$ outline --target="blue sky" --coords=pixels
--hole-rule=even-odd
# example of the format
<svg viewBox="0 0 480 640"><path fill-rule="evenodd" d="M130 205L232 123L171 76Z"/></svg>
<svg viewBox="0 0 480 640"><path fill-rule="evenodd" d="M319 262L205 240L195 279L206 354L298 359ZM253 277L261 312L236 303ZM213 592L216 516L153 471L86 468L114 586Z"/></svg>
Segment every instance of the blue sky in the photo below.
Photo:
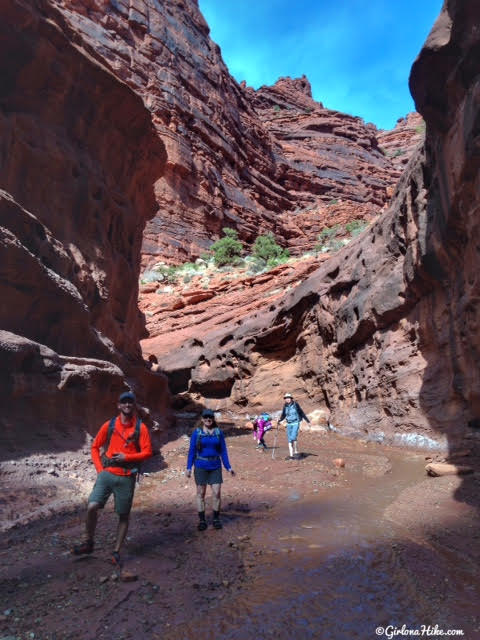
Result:
<svg viewBox="0 0 480 640"><path fill-rule="evenodd" d="M301 77L304 73L311 82L314 99L323 103L325 107L359 116L383 129L393 129L398 118L415 109L408 87L408 78L410 69L442 7L442 0L297 0L199 0L199 6L211 30L210 36L221 48L223 58L230 72L238 82L243 80L256 89L262 85L272 85L281 76Z"/></svg>

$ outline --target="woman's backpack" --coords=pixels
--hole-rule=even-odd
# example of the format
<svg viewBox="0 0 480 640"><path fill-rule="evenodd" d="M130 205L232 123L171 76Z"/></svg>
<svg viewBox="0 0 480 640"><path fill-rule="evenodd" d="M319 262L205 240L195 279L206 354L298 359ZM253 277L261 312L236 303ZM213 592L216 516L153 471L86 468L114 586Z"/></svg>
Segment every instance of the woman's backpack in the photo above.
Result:
<svg viewBox="0 0 480 640"><path fill-rule="evenodd" d="M196 446L197 453L201 450L202 446L201 441L202 437L205 437L206 435L201 427L198 427L196 430L197 435ZM221 446L220 443L220 436L221 432L219 427L215 427L212 435L216 436L218 441L217 444L217 448L220 453Z"/></svg>

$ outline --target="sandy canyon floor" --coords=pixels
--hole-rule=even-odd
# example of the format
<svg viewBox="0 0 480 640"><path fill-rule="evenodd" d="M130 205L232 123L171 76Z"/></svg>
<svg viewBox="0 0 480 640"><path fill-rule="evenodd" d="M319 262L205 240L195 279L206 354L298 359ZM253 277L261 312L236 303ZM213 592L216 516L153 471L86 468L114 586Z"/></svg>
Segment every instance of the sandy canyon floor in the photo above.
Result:
<svg viewBox="0 0 480 640"><path fill-rule="evenodd" d="M225 477L223 488L223 530L196 531L195 484L184 475L189 436L181 433L160 448L137 489L122 574L109 563L117 519L110 503L100 516L94 554L78 559L69 554L73 543L82 539L85 501L96 476L87 451L42 453L1 462L2 483L0 553L0 639L73 640L186 639L331 639L402 637L408 629L423 637L441 637L441 631L455 637L480 638L479 598L480 594L479 472L466 476L426 477L424 452L389 449L378 444L347 440L330 433L301 433L301 460L288 461L285 432L280 430L277 449L272 449L274 434L266 435L270 448L265 452L255 450L251 433L232 427L226 431L230 457L237 475ZM333 461L342 457L346 466L337 468Z"/></svg>

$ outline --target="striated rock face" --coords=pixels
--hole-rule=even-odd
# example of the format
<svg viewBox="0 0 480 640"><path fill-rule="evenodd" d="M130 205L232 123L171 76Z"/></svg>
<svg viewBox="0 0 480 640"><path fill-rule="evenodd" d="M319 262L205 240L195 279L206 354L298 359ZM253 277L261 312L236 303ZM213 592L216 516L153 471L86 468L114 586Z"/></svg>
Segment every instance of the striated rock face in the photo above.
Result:
<svg viewBox="0 0 480 640"><path fill-rule="evenodd" d="M478 303L479 293L478 261L480 197L480 78L478 66L479 33L471 26L480 23L479 6L449 0L413 67L410 81L417 108L426 121L426 145L414 154L396 188L391 207L374 225L260 315L250 314L232 334L232 327L202 333L201 342L182 357L184 370L188 370L193 398L197 389L220 408L230 406L252 410L281 408L282 394L288 388L308 411L324 407L330 414L329 422L343 432L398 443L445 447L468 433L467 421L480 415ZM225 366L230 367L230 398L228 402L215 394L215 381L225 377Z"/></svg>
<svg viewBox="0 0 480 640"><path fill-rule="evenodd" d="M392 160L379 146L379 132L373 124L367 124L360 118L327 109L312 99L310 86L307 77L298 79L282 78L272 87L262 87L257 91L249 90L249 97L264 126L279 145L281 151L277 155L277 178L288 191L295 203L284 212L278 212L290 246L300 252L311 249L312 242L323 228L357 219L372 220L389 200L401 171L393 164ZM409 146L409 158L412 150Z"/></svg>
<svg viewBox="0 0 480 640"><path fill-rule="evenodd" d="M105 419L105 402L114 410L112 401L125 384L123 375L145 377L139 344L145 328L137 304L140 251L144 224L155 211L153 185L165 168L165 149L154 133L150 115L136 95L92 57L79 36L71 31L59 12L47 2L26 3L9 0L2 6L0 73L0 251L0 313L2 368L0 375L5 393L2 404L2 438L12 431L21 445L21 424L36 421L38 428L98 428L98 419ZM165 388L159 376L158 389Z"/></svg>
<svg viewBox="0 0 480 640"><path fill-rule="evenodd" d="M142 248L143 266L147 267L160 259L172 263L184 262L201 254L220 236L224 226L236 228L243 242L252 243L259 233L272 231L281 243L298 253L312 248L321 229L356 218L373 219L389 200L400 171L379 148L377 128L356 118L325 109L312 99L308 79L281 78L273 87L262 87L258 92L234 81L223 62L219 47L208 38L209 30L194 0L186 2L143 0L59 0L57 5L72 29L88 42L96 56L140 96L151 113L156 130L167 151L166 169L155 183L157 214L147 225Z"/></svg>
<svg viewBox="0 0 480 640"><path fill-rule="evenodd" d="M385 130L380 130L377 136L378 142L383 152L390 160L394 167L401 171L404 169L415 149L425 138L425 122L420 114L413 112L399 119L394 129L389 131Z"/></svg>
<svg viewBox="0 0 480 640"><path fill-rule="evenodd" d="M171 391L177 393L195 390L208 397L229 398L236 380L241 386L243 377L250 378L256 363L247 364L244 359L243 350L237 343L238 334L243 334L243 324L257 318L262 321L266 313L275 308L286 292L297 286L317 268L320 261L329 260L326 255L317 258L310 257L293 264L280 265L266 273L255 275L239 272L234 279L231 274L221 273L208 277L195 277L188 285L163 288L155 283L141 285L140 307L146 316L149 337L141 342L145 356L154 355L158 360L161 368L168 371ZM220 344L227 349L217 353L216 342L209 348L212 335L220 336ZM192 364L198 357L198 368L192 373ZM205 334L208 341L202 340Z"/></svg>

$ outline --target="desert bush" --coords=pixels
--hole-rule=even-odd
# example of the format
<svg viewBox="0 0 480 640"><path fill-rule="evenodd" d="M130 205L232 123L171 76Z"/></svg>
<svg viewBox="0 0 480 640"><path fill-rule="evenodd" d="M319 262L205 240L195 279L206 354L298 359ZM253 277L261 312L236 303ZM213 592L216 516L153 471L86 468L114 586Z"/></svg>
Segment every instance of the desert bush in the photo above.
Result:
<svg viewBox="0 0 480 640"><path fill-rule="evenodd" d="M163 266L157 267L151 270L145 271L140 280L142 284L154 282L161 282L171 284L175 284L179 277L179 271L180 267L164 265Z"/></svg>
<svg viewBox="0 0 480 640"><path fill-rule="evenodd" d="M283 248L277 244L274 236L271 232L267 234L257 237L252 247L252 255L256 258L262 260L270 266L276 266L281 260L284 261L288 259L290 255L288 249ZM275 265L271 264L276 261Z"/></svg>
<svg viewBox="0 0 480 640"><path fill-rule="evenodd" d="M426 124L427 123L423 122L421 124L415 127L415 131L420 134L421 133L425 133L426 129Z"/></svg>
<svg viewBox="0 0 480 640"><path fill-rule="evenodd" d="M339 245L339 241L340 242L336 236L342 232L342 227L338 224L331 227L325 227L317 237L317 243L314 248L316 252L328 252L337 251L344 244Z"/></svg>
<svg viewBox="0 0 480 640"><path fill-rule="evenodd" d="M349 222L345 225L346 231L353 236L359 235L369 224L365 221L360 219L356 219Z"/></svg>
<svg viewBox="0 0 480 640"><path fill-rule="evenodd" d="M238 239L238 234L236 230L227 227L223 229L224 237L212 244L211 249L213 252L215 265L219 267L227 265L232 265L238 263L243 249L243 245Z"/></svg>

